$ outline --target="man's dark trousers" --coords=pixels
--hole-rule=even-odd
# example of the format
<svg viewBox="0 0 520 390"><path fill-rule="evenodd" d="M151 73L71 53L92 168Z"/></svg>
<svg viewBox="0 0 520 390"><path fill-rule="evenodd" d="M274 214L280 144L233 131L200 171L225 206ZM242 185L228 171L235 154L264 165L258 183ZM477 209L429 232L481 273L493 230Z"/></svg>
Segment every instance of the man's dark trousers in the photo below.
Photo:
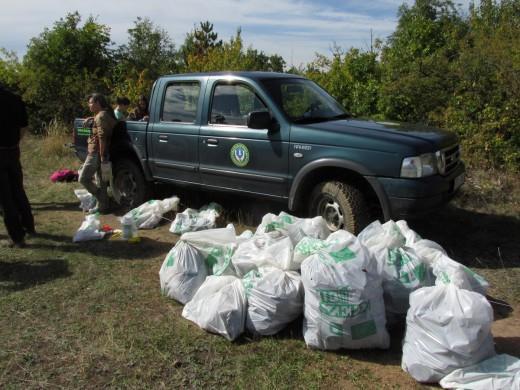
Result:
<svg viewBox="0 0 520 390"><path fill-rule="evenodd" d="M4 221L6 227L9 235L14 242L20 242L24 240L25 232L34 232L34 221L30 205L23 186L23 177L22 168L20 162L20 151L18 147L12 148L0 148L0 201L3 207Z"/></svg>

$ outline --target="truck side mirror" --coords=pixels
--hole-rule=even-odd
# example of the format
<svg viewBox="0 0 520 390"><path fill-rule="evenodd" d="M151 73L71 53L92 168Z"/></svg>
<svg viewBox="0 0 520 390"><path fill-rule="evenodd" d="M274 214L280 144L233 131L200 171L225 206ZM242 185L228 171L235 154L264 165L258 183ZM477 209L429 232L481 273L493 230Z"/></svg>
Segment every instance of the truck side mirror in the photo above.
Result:
<svg viewBox="0 0 520 390"><path fill-rule="evenodd" d="M247 127L254 129L270 129L272 122L271 114L267 111L253 111L248 114L247 119Z"/></svg>

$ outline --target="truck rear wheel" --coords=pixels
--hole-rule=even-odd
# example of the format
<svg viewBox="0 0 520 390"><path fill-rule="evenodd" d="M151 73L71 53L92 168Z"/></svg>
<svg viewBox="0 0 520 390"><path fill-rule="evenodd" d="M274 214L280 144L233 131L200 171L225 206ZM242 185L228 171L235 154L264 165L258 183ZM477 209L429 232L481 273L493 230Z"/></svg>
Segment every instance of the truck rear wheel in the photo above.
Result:
<svg viewBox="0 0 520 390"><path fill-rule="evenodd" d="M333 231L344 229L354 234L358 234L369 222L369 211L364 197L361 191L357 188L349 184L338 181L330 181L321 183L315 187L311 194L309 206L309 216L322 216L325 220L330 230Z"/></svg>
<svg viewBox="0 0 520 390"><path fill-rule="evenodd" d="M114 188L113 190L120 199L119 202L122 207L126 209L131 209L137 207L145 202L150 194L149 185L146 181L143 173L138 165L133 161L129 159L122 159L114 162L113 175Z"/></svg>

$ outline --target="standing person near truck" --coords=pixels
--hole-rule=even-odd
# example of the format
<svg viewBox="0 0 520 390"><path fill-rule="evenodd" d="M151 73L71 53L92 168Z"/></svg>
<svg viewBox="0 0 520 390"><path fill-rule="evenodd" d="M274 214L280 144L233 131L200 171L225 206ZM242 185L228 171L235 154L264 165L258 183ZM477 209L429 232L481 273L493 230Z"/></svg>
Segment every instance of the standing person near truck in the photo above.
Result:
<svg viewBox="0 0 520 390"><path fill-rule="evenodd" d="M130 102L130 100L126 97L118 97L116 100L116 104L117 104L114 110L114 114L117 120L123 120L123 121L127 119L128 112L127 112Z"/></svg>
<svg viewBox="0 0 520 390"><path fill-rule="evenodd" d="M28 126L28 120L25 105L20 97L8 91L0 83L0 115L2 119L0 127L0 201L2 205L4 221L10 240L2 246L25 248L25 234L35 234L34 220L29 202L23 186L23 174L20 162L20 152L19 143Z"/></svg>
<svg viewBox="0 0 520 390"><path fill-rule="evenodd" d="M144 95L140 95L138 99L138 103L136 108L129 114L128 118L129 120L140 121L148 121L149 117L148 103L148 99Z"/></svg>
<svg viewBox="0 0 520 390"><path fill-rule="evenodd" d="M101 178L101 170L102 164L109 163L109 148L113 130L117 122L114 112L110 106L105 96L98 93L94 93L88 97L88 101L89 109L94 115L92 122L92 130L87 142L88 146L88 153L84 163L79 178L79 182L97 199L97 207L90 211L92 212L109 213L109 201L107 191L107 182L101 179L99 188L95 183L93 179L96 174Z"/></svg>

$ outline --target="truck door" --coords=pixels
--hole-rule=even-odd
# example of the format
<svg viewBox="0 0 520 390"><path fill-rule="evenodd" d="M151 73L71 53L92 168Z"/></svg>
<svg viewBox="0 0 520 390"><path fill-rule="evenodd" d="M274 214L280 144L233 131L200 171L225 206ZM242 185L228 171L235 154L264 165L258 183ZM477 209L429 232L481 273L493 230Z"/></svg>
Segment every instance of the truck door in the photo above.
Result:
<svg viewBox="0 0 520 390"><path fill-rule="evenodd" d="M163 179L167 181L193 183L200 183L200 178L197 171L198 161L198 149L199 117L201 102L201 86L199 81L170 81L164 86L162 99L157 99L157 104L160 104L157 120L150 124L148 132L150 166L155 178Z"/></svg>
<svg viewBox="0 0 520 390"><path fill-rule="evenodd" d="M270 110L252 86L244 82L237 82L233 83L223 80L215 82L210 92L211 96L209 107L208 123L200 127L199 150L200 170L201 180L204 185L211 187L218 187L250 193L263 194L281 198L287 197L288 185L288 142L284 142L280 131L264 129L252 129L247 127L247 115L252 111Z"/></svg>

